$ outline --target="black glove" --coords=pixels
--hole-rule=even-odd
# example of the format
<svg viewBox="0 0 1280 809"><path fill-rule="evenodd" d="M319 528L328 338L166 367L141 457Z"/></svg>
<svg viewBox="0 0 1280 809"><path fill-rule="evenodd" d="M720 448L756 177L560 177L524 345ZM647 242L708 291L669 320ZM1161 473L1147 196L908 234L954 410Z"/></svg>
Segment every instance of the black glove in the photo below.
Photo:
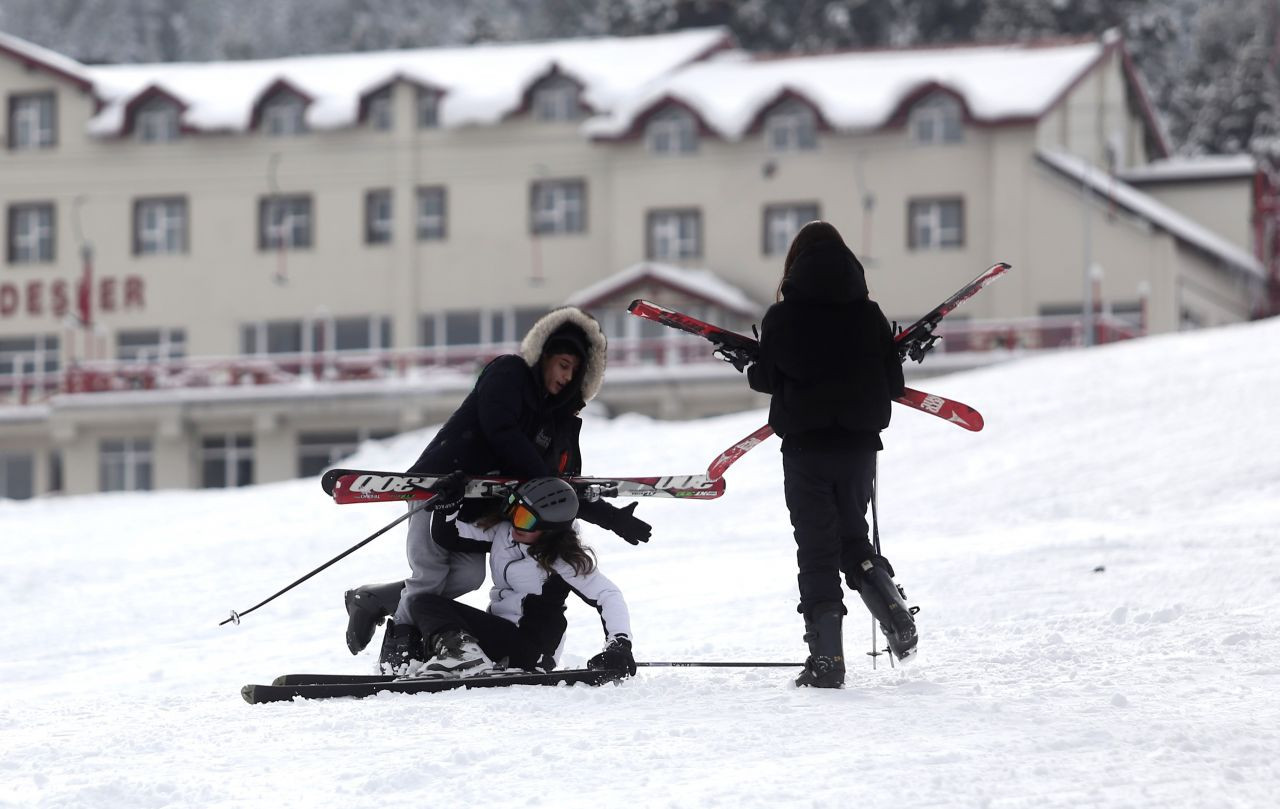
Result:
<svg viewBox="0 0 1280 809"><path fill-rule="evenodd" d="M466 494L467 476L463 471L455 471L443 477L439 478L431 488L437 495L430 501L427 508L434 511L451 511L457 509L462 503Z"/></svg>
<svg viewBox="0 0 1280 809"><path fill-rule="evenodd" d="M603 651L590 659L587 664L587 668L591 670L606 670L617 671L627 676L635 676L637 669L631 647L631 642L626 635L618 635L607 643Z"/></svg>
<svg viewBox="0 0 1280 809"><path fill-rule="evenodd" d="M611 515L609 529L621 537L630 544L637 545L641 542L648 542L651 536L652 529L650 524L634 516L634 511L638 502L633 502L625 507L618 509Z"/></svg>

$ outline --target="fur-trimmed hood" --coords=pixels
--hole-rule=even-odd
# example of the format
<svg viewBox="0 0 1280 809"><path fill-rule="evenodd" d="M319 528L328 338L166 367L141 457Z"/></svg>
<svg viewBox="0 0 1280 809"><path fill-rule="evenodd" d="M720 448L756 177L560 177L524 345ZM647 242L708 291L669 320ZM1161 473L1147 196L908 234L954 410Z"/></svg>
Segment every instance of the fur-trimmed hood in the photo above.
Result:
<svg viewBox="0 0 1280 809"><path fill-rule="evenodd" d="M536 368L547 340L562 326L568 323L577 326L586 336L588 353L581 376L580 392L584 403L588 402L597 395L603 383L607 357L607 339L597 320L586 312L573 306L565 306L553 310L535 322L521 343L520 354L530 368Z"/></svg>

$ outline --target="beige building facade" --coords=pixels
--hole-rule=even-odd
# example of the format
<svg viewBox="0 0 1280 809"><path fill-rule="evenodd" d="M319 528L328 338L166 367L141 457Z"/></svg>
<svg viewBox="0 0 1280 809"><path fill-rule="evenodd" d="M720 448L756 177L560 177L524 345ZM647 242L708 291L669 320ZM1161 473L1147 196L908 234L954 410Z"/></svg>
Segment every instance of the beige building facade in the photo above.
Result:
<svg viewBox="0 0 1280 809"><path fill-rule="evenodd" d="M951 346L1034 350L1079 343L1085 296L1094 296L1093 322L1125 335L1234 323L1256 314L1271 259L1256 246L1254 171L1239 161L1186 175L1160 170L1168 150L1120 41L752 60L734 51L724 31L709 30L622 41L581 41L218 65L90 67L0 34L0 92L6 110L0 166L6 249L0 269L0 496L246 484L313 474L366 439L440 422L462 398L484 358L511 349L535 317L570 300L596 312L611 335L611 369L601 400L606 408L688 417L762 404L730 369L707 360L705 347L624 315L627 301L644 296L744 329L772 301L789 236L809 218L835 222L866 265L873 294L891 317L909 321L995 260L1015 270L957 314ZM512 66L500 81L479 69L496 58ZM626 59L646 68L630 80L619 79ZM863 85L875 103L846 92Z"/></svg>

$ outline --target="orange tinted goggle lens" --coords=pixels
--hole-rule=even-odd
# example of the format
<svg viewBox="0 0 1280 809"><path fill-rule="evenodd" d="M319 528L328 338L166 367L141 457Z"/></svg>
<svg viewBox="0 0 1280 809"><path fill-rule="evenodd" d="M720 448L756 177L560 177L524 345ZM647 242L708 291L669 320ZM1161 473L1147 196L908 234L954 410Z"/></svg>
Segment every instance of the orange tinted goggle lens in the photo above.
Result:
<svg viewBox="0 0 1280 809"><path fill-rule="evenodd" d="M521 503L517 503L511 511L511 521L515 528L525 531L532 530L538 521L537 516L527 507Z"/></svg>

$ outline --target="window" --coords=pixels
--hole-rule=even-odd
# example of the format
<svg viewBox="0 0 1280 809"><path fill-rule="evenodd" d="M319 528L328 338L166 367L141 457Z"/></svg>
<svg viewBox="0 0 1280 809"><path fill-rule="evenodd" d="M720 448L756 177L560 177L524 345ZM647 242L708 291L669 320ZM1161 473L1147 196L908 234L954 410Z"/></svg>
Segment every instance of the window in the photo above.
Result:
<svg viewBox="0 0 1280 809"><path fill-rule="evenodd" d="M134 207L134 255L179 254L187 253L187 203L185 198L172 198L136 199Z"/></svg>
<svg viewBox="0 0 1280 809"><path fill-rule="evenodd" d="M958 247L964 244L963 203L959 198L911 200L908 205L908 246L912 249L928 249Z"/></svg>
<svg viewBox="0 0 1280 809"><path fill-rule="evenodd" d="M702 256L701 216L700 211L693 209L685 210L658 210L647 212L647 258L655 260L676 260L696 258Z"/></svg>
<svg viewBox="0 0 1280 809"><path fill-rule="evenodd" d="M779 104L767 117L764 128L766 141L769 148L776 151L796 151L817 149L817 118L812 108L805 103L792 99Z"/></svg>
<svg viewBox="0 0 1280 809"><path fill-rule="evenodd" d="M263 250L295 248L306 248L312 246L312 201L310 196L273 196L259 199L259 248Z"/></svg>
<svg viewBox="0 0 1280 809"><path fill-rule="evenodd" d="M416 99L416 117L418 129L427 129L439 127L439 105L441 94L437 91L419 87Z"/></svg>
<svg viewBox="0 0 1280 809"><path fill-rule="evenodd" d="M390 131L394 125L392 98L392 88L388 87L370 95L367 99L367 105L366 112L369 123L372 128L379 131Z"/></svg>
<svg viewBox="0 0 1280 809"><path fill-rule="evenodd" d="M819 206L815 203L772 205L765 207L763 222L763 251L765 255L785 255L789 249L792 240L803 225L820 218Z"/></svg>
<svg viewBox="0 0 1280 809"><path fill-rule="evenodd" d="M690 112L678 107L669 107L653 115L646 127L646 141L651 152L655 154L689 154L697 151L698 143L697 121Z"/></svg>
<svg viewBox="0 0 1280 809"><path fill-rule="evenodd" d="M34 457L27 453L14 453L0 452L0 499L28 499L34 496Z"/></svg>
<svg viewBox="0 0 1280 809"><path fill-rule="evenodd" d="M298 447L299 477L309 477L318 475L328 467L355 452L361 442L367 440L379 440L391 436L393 431L385 430L303 432L299 434Z"/></svg>
<svg viewBox="0 0 1280 809"><path fill-rule="evenodd" d="M531 233L538 234L582 233L586 231L585 182L581 180L535 181L531 187Z"/></svg>
<svg viewBox="0 0 1280 809"><path fill-rule="evenodd" d="M433 187L424 187L417 189L417 220L416 224L417 238L422 241L441 240L445 239L447 234L447 196L445 187L437 186Z"/></svg>
<svg viewBox="0 0 1280 809"><path fill-rule="evenodd" d="M365 243L370 244L386 244L391 242L392 236L392 192L388 189L380 189L367 192L365 199Z"/></svg>
<svg viewBox="0 0 1280 809"><path fill-rule="evenodd" d="M59 348L59 338L54 335L38 335L29 337L0 337L0 377L13 376L27 376L35 374L56 374L60 369Z"/></svg>
<svg viewBox="0 0 1280 809"><path fill-rule="evenodd" d="M962 110L959 101L952 96L942 93L933 93L916 104L910 112L908 126L912 142L923 144L959 143L963 141Z"/></svg>
<svg viewBox="0 0 1280 809"><path fill-rule="evenodd" d="M445 344L449 346L460 345L475 345L481 343L481 313L478 309L477 310L453 311L445 313L444 319L445 331Z"/></svg>
<svg viewBox="0 0 1280 809"><path fill-rule="evenodd" d="M140 142L166 142L178 139L181 131L180 120L181 110L175 103L167 99L155 98L146 103L136 111L134 119L134 133Z"/></svg>
<svg viewBox="0 0 1280 809"><path fill-rule="evenodd" d="M270 136L288 136L302 134L308 130L305 120L306 101L296 94L288 91L280 91L264 102L261 109L260 129Z"/></svg>
<svg viewBox="0 0 1280 809"><path fill-rule="evenodd" d="M55 97L52 92L10 95L8 114L8 145L10 149L18 150L50 148L56 145Z"/></svg>
<svg viewBox="0 0 1280 809"><path fill-rule="evenodd" d="M201 471L201 487L206 488L225 488L252 485L254 476L253 437L247 434L229 434L202 437L199 455Z"/></svg>
<svg viewBox="0 0 1280 809"><path fill-rule="evenodd" d="M419 345L423 347L432 347L444 344L438 330L443 323L442 319L433 314L427 314L421 316L419 320Z"/></svg>
<svg viewBox="0 0 1280 809"><path fill-rule="evenodd" d="M290 353L297 353L302 351L303 324L298 320L266 321L242 325L242 353L248 355L256 355Z"/></svg>
<svg viewBox="0 0 1280 809"><path fill-rule="evenodd" d="M53 203L21 203L12 205L8 208L8 234L7 254L9 263L45 263L55 261L55 231L54 208Z"/></svg>
<svg viewBox="0 0 1280 809"><path fill-rule="evenodd" d="M152 441L147 438L101 440L99 458L100 490L105 492L114 491L143 491L152 489Z"/></svg>
<svg viewBox="0 0 1280 809"><path fill-rule="evenodd" d="M365 351L389 348L391 343L391 320L386 317L351 317L317 322L317 331L324 330L316 336L314 343L317 349L332 348L339 351Z"/></svg>
<svg viewBox="0 0 1280 809"><path fill-rule="evenodd" d="M542 307L521 307L514 310L514 334L512 339L515 341L522 340L538 319L547 314L549 310Z"/></svg>
<svg viewBox="0 0 1280 809"><path fill-rule="evenodd" d="M166 329L129 330L116 332L116 358L121 361L134 362L161 362L184 358L186 354L186 339L185 330L180 328Z"/></svg>
<svg viewBox="0 0 1280 809"><path fill-rule="evenodd" d="M544 80L533 90L531 104L533 117L538 121L560 122L577 120L582 117L583 109L579 101L580 88L574 81L562 76L555 76Z"/></svg>

